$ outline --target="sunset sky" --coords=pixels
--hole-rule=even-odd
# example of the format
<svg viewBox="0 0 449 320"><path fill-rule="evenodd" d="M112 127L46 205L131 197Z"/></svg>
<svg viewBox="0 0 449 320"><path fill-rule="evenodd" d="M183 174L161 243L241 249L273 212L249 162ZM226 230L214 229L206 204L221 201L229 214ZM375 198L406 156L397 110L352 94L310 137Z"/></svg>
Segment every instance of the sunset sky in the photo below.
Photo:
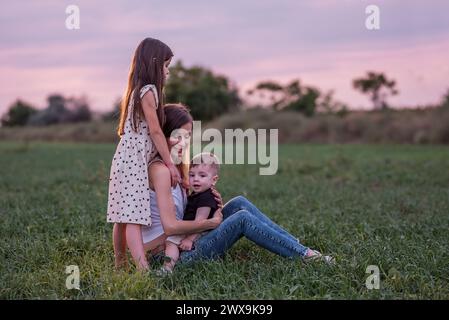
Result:
<svg viewBox="0 0 449 320"><path fill-rule="evenodd" d="M20 98L40 108L46 107L46 97L51 93L59 93L69 96L87 95L92 109L99 111L110 110L114 101L120 96L125 88L130 60L135 47L144 37L156 37L167 43L175 52L175 60L180 59L188 66L201 65L227 76L244 92L259 81L271 79L284 83L299 77L304 84L317 86L323 90L335 89L335 98L354 107L368 108L370 101L352 88L352 79L365 74L367 70L382 71L397 81L400 94L390 100L391 104L409 106L438 102L449 87L449 0L387 0L383 1L331 0L300 0L155 1L1 1L0 26L0 114L4 113L13 101ZM365 6L376 3L380 8L380 30L366 30L365 25ZM75 3L80 9L80 30L69 30L65 27L66 7Z"/></svg>

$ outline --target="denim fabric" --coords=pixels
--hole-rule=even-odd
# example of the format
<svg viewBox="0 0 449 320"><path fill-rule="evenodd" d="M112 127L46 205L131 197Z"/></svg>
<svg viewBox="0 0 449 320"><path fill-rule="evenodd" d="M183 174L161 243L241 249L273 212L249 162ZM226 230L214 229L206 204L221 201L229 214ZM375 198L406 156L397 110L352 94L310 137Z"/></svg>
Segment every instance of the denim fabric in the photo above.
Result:
<svg viewBox="0 0 449 320"><path fill-rule="evenodd" d="M272 221L247 199L241 195L230 200L222 209L223 217L223 221L220 226L198 239L195 243L195 248L190 251L185 251L181 253L179 263L187 263L202 259L211 259L224 256L227 250L233 246L241 237L245 237L261 247L281 256L290 258L303 257L306 253L308 248L299 243L299 240L290 234Z"/></svg>

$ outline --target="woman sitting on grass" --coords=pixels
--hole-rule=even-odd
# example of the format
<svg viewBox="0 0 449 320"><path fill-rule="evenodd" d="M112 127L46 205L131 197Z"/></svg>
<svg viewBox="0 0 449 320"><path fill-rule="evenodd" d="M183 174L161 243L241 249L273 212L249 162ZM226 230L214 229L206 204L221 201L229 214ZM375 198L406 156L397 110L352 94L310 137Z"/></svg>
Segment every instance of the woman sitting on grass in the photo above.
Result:
<svg viewBox="0 0 449 320"><path fill-rule="evenodd" d="M330 263L333 259L329 256L324 256L319 252L302 245L299 240L271 220L246 198L242 196L235 197L222 206L221 196L214 188L213 190L220 207L210 219L190 221L183 221L183 217L187 199L185 186L187 186L188 176L185 163L179 167L184 183L171 188L170 179L170 172L163 161L156 159L150 163L149 169L152 224L142 228L142 236L145 250L154 254L163 250L167 236L194 234L213 229L196 240L191 250L180 252L179 263L186 263L204 259L211 259L223 256L241 237L245 237L261 247L281 256L292 258L299 258L305 261L320 260ZM165 106L166 122L162 130L167 139L171 154L182 158L189 146L193 120L186 107L176 104ZM174 141L169 138L175 129L183 129L184 134Z"/></svg>

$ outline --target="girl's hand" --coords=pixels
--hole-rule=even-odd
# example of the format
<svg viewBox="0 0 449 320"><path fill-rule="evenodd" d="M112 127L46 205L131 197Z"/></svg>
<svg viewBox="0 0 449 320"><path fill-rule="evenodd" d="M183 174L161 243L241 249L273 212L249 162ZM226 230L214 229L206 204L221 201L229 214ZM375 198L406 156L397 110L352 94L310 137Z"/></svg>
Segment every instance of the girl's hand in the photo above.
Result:
<svg viewBox="0 0 449 320"><path fill-rule="evenodd" d="M182 181L182 187L187 190L191 187L190 186L188 182L184 181Z"/></svg>
<svg viewBox="0 0 449 320"><path fill-rule="evenodd" d="M180 142L180 140L172 137L170 137L168 142L168 146L169 148L174 146Z"/></svg>
<svg viewBox="0 0 449 320"><path fill-rule="evenodd" d="M171 186L174 187L179 183L181 182L181 177L179 173L179 171L175 165L170 160L170 163L166 163L168 168L169 168L171 177ZM170 138L168 142L168 145L169 149L179 143L179 139L171 138Z"/></svg>
<svg viewBox="0 0 449 320"><path fill-rule="evenodd" d="M171 186L174 187L179 183L181 182L181 178L179 172L179 171L175 165L173 164L169 164L168 167L170 171L171 179Z"/></svg>
<svg viewBox="0 0 449 320"><path fill-rule="evenodd" d="M223 201L221 195L217 190L215 187L216 186L212 186L211 188L212 192L215 197L216 202L217 200L218 208L220 208L220 210L223 206Z"/></svg>

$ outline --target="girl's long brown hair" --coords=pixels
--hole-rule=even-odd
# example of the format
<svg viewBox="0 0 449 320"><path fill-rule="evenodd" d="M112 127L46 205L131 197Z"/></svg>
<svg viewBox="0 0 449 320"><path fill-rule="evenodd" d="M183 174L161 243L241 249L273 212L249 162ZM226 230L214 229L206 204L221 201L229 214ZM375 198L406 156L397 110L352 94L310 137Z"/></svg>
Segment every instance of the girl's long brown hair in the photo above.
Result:
<svg viewBox="0 0 449 320"><path fill-rule="evenodd" d="M136 49L131 64L128 79L127 88L121 101L119 126L117 132L119 136L123 135L128 111L129 102L133 101L134 105L132 117L133 130L137 131L138 118L144 116L141 104L140 93L141 88L148 84L152 84L156 86L158 97L157 115L161 127L163 127L165 120L165 116L163 108L163 96L164 76L163 71L164 63L173 56L172 50L164 43L159 40L151 38L146 38L140 43Z"/></svg>
<svg viewBox="0 0 449 320"><path fill-rule="evenodd" d="M165 115L165 123L162 129L165 137L169 138L174 130L179 129L184 125L188 123L192 123L193 119L187 107L179 103L175 104L167 104L163 107ZM178 169L180 170L183 183L184 187L188 188L189 184L189 176L190 154L189 144L187 148L184 152L183 158L181 164L178 165Z"/></svg>

